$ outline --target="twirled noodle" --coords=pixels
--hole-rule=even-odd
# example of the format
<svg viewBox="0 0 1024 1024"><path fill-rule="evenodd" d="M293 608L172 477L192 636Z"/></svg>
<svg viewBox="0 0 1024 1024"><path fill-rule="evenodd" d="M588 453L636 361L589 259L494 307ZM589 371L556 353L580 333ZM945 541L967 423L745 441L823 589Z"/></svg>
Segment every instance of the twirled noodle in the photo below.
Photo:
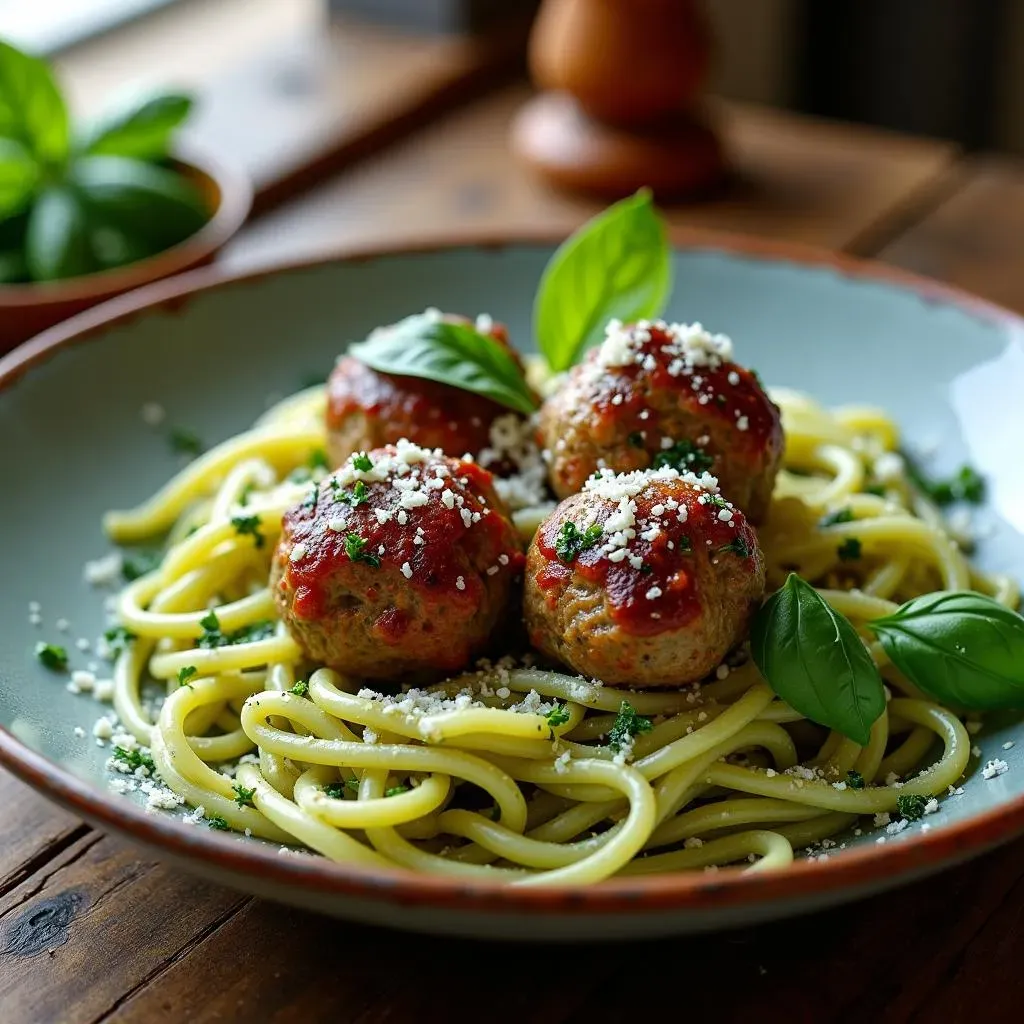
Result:
<svg viewBox="0 0 1024 1024"><path fill-rule="evenodd" d="M147 747L165 785L209 820L275 842L305 847L338 862L529 885L595 883L612 876L698 869L738 863L751 872L781 867L793 860L793 847L826 841L864 815L892 815L902 796L938 797L962 777L971 754L968 734L954 713L921 697L888 662L864 626L916 594L940 588L977 588L1014 607L1019 593L1012 579L987 577L969 565L958 537L897 467L898 430L884 412L854 407L828 412L802 394L776 390L787 438L786 462L761 536L771 588L797 570L860 630L894 697L864 747L813 725L777 699L742 651L708 683L682 691L626 691L536 667L491 665L422 691L381 694L329 670L308 665L279 621L265 581L283 510L306 497L319 471L310 456L323 446L323 388L307 390L267 412L254 428L200 458L137 511L107 515L107 528L115 541L132 542L162 533L169 538L162 567L124 588L118 606L121 624L136 636L115 667L115 705L123 726ZM652 727L619 746L606 742L624 698ZM156 681L168 694L154 720L142 692ZM546 510L523 510L516 523L528 538ZM251 521L247 536L232 524L242 513ZM843 545L856 542L857 559L843 560ZM210 636L208 614L214 607L219 634Z"/></svg>

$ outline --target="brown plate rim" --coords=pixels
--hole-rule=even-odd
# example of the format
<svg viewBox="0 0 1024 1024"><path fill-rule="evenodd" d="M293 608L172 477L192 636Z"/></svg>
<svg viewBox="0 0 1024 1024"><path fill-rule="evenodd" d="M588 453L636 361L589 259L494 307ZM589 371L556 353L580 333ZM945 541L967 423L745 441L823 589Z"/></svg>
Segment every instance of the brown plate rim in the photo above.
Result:
<svg viewBox="0 0 1024 1024"><path fill-rule="evenodd" d="M824 860L802 860L774 872L745 873L739 868L611 880L595 886L511 886L495 881L435 878L402 869L379 871L340 864L318 857L281 857L272 847L190 827L171 817L148 813L136 804L97 789L26 746L0 726L0 763L45 795L99 825L182 859L202 861L221 872L315 895L365 898L400 905L476 913L600 914L634 912L695 911L764 904L870 887L887 887L982 852L1024 831L1024 794L992 810L891 843L850 850ZM335 264L456 249L557 244L565 233L532 231L499 235L479 232L360 247L237 273L210 267L160 281L107 302L46 331L0 359L0 390L6 389L37 364L111 326L212 290L251 283L266 277ZM984 319L1024 328L1024 321L1013 312L959 289L875 262L801 244L689 228L672 231L672 242L677 248L719 251L730 255L834 270L842 275L908 290L928 302L943 302Z"/></svg>

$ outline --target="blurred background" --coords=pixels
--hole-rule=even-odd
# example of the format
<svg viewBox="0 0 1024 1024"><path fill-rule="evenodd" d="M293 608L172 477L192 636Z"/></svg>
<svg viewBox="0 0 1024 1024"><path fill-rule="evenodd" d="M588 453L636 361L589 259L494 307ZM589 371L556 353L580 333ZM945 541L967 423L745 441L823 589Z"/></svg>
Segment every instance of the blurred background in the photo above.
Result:
<svg viewBox="0 0 1024 1024"><path fill-rule="evenodd" d="M950 139L968 147L1024 152L1024 20L1024 4L1018 0L704 0L702 7L713 28L717 52L710 90L726 97ZM81 47L119 30L127 37L123 62L105 70L114 78L161 70L201 83L220 61L230 61L260 42L260 22L273 7L277 11L266 23L272 34L332 9L336 14L418 31L479 29L519 8L529 12L537 0L0 0L0 36L40 53L89 56ZM131 47L132 27L149 23L155 65ZM214 26L235 36L234 40L210 39ZM161 28L167 32L167 46L158 45ZM213 42L230 43L220 55ZM194 19L195 33L188 33L188 18Z"/></svg>

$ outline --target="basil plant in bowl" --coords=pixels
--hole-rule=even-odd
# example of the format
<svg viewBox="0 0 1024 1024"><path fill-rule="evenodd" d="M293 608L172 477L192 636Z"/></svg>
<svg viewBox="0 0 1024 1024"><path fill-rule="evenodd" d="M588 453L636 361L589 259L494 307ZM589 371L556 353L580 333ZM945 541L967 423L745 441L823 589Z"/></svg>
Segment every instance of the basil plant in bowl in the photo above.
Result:
<svg viewBox="0 0 1024 1024"><path fill-rule="evenodd" d="M73 125L63 94L48 64L0 40L0 350L5 350L75 313L142 285L209 262L245 221L251 202L251 189L243 175L206 157L180 156L174 147L175 134L191 113L193 100L185 94L149 92L122 102L94 121Z"/></svg>

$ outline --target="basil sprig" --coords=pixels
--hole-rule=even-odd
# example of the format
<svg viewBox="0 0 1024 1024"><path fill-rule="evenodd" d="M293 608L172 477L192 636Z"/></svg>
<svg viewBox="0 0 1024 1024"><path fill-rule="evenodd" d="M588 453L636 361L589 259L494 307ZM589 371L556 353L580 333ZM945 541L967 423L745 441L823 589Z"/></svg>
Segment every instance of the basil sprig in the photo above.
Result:
<svg viewBox="0 0 1024 1024"><path fill-rule="evenodd" d="M616 203L586 224L559 248L545 269L534 305L534 330L539 347L553 372L567 370L586 349L602 341L608 320L616 318L626 322L659 316L671 290L672 272L670 253L664 227L653 206L649 189Z"/></svg>
<svg viewBox="0 0 1024 1024"><path fill-rule="evenodd" d="M784 586L768 599L755 617L751 629L751 655L772 689L796 711L813 721L836 730L862 746L868 743L872 724L884 712L886 701L881 675L849 620L831 608L812 586L795 574L790 574Z"/></svg>
<svg viewBox="0 0 1024 1024"><path fill-rule="evenodd" d="M920 690L935 699L968 710L1024 708L1024 617L987 596L970 591L945 591L923 595L905 603L891 615L866 623L894 665ZM882 679L856 630L844 616L832 609L811 585L792 573L784 586L767 600L754 619L751 630L751 653L760 671L777 695L810 720L834 729L863 746L868 740L871 725L886 707Z"/></svg>
<svg viewBox="0 0 1024 1024"><path fill-rule="evenodd" d="M867 623L894 665L921 690L936 699L969 709L984 710L1024 706L1024 618L986 595L962 590L922 595L904 604L893 615Z"/></svg>
<svg viewBox="0 0 1024 1024"><path fill-rule="evenodd" d="M527 415L533 412L537 403L514 357L497 341L466 324L448 322L425 314L418 314L409 317L361 342L351 345L350 354L377 371L432 380L479 394Z"/></svg>
<svg viewBox="0 0 1024 1024"><path fill-rule="evenodd" d="M191 111L192 98L178 94L138 94L95 123L74 131L57 81L46 63L0 41L0 284L62 280L126 265L174 246L196 232L209 218L209 205L192 182L167 165L173 135Z"/></svg>

